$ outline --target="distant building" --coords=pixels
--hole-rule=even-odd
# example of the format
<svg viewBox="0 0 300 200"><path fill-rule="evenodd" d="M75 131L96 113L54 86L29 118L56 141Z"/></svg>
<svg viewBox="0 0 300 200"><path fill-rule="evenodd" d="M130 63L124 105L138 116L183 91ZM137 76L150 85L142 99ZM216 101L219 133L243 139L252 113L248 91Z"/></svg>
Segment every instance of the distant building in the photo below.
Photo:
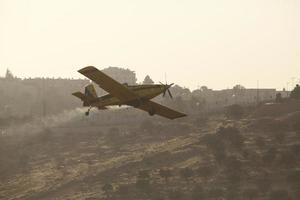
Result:
<svg viewBox="0 0 300 200"><path fill-rule="evenodd" d="M234 104L247 105L253 105L259 102L271 101L275 100L276 96L276 89L242 89L238 91L234 90L235 89L215 90L208 89L206 90L194 90L192 93L193 96L200 99L204 99L206 103L206 108L210 110L218 109L223 107L226 106Z"/></svg>
<svg viewBox="0 0 300 200"><path fill-rule="evenodd" d="M290 92L285 90L284 88L282 91L278 91L275 93L280 93L282 98L288 98L290 93Z"/></svg>

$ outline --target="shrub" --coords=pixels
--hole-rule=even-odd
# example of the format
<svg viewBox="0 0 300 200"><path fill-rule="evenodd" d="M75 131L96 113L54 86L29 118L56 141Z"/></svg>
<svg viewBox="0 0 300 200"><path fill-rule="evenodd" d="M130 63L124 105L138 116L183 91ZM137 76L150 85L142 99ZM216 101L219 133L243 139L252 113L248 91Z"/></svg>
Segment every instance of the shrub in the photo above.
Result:
<svg viewBox="0 0 300 200"><path fill-rule="evenodd" d="M180 170L180 176L186 180L187 181L189 181L190 178L193 177L194 173L195 172L191 169L187 167L188 168L184 168Z"/></svg>
<svg viewBox="0 0 300 200"><path fill-rule="evenodd" d="M238 128L231 126L226 126L228 127L221 126L217 131L217 135L222 138L222 139L227 141L229 143L234 147L238 149L241 149L242 145L243 147L244 139L243 137L240 133Z"/></svg>
<svg viewBox="0 0 300 200"><path fill-rule="evenodd" d="M262 176L264 177L260 177L257 181L257 186L262 194L264 194L270 190L272 185L271 186L271 182L270 179L266 176Z"/></svg>
<svg viewBox="0 0 300 200"><path fill-rule="evenodd" d="M263 137L259 136L255 138L255 142L256 146L260 148L261 149L265 148L266 144L266 143Z"/></svg>
<svg viewBox="0 0 300 200"><path fill-rule="evenodd" d="M277 142L281 144L283 143L286 137L285 133L283 132L275 132L274 134L274 138L276 141Z"/></svg>
<svg viewBox="0 0 300 200"><path fill-rule="evenodd" d="M299 189L300 187L300 170L294 170L290 172L289 172L286 178L286 180L289 186L294 189Z"/></svg>
<svg viewBox="0 0 300 200"><path fill-rule="evenodd" d="M217 134L208 134L203 137L202 136L202 141L200 142L202 142L207 146L213 150L216 151L224 151L225 147L225 146L223 142L220 137L219 138Z"/></svg>
<svg viewBox="0 0 300 200"><path fill-rule="evenodd" d="M199 176L203 178L205 179L203 180L208 180L210 177L214 175L215 170L213 166L212 166L206 165L208 166L203 166L199 167L197 171Z"/></svg>
<svg viewBox="0 0 300 200"><path fill-rule="evenodd" d="M170 178L172 177L172 173L171 169L160 169L159 171L159 175L163 178L164 178L167 183L169 179Z"/></svg>
<svg viewBox="0 0 300 200"><path fill-rule="evenodd" d="M295 155L299 155L298 154L300 151L300 144L293 144L295 145L291 145L290 148L290 152Z"/></svg>
<svg viewBox="0 0 300 200"><path fill-rule="evenodd" d="M296 155L289 151L283 151L285 152L281 152L279 156L279 163L277 164L280 164L286 167L292 167L297 166L297 155Z"/></svg>
<svg viewBox="0 0 300 200"><path fill-rule="evenodd" d="M264 163L267 164L272 164L276 158L277 156L277 152L276 148L273 147L269 149L268 150L263 156L263 158L262 158Z"/></svg>
<svg viewBox="0 0 300 200"><path fill-rule="evenodd" d="M143 192L148 193L150 190L150 181L147 179L138 179L136 183L136 185L137 189L141 190Z"/></svg>
<svg viewBox="0 0 300 200"><path fill-rule="evenodd" d="M255 188L247 188L249 189L245 189L243 192L243 196L244 198L242 199L249 200L253 200L257 198L258 194L258 190Z"/></svg>
<svg viewBox="0 0 300 200"><path fill-rule="evenodd" d="M227 182L228 180L229 184L235 184L240 182L242 177L242 165L241 161L239 161L235 156L231 156L227 158L224 163L226 168L226 171L225 171L227 178Z"/></svg>
<svg viewBox="0 0 300 200"><path fill-rule="evenodd" d="M138 179L149 179L150 177L150 171L148 170L143 170L139 171L138 175Z"/></svg>
<svg viewBox="0 0 300 200"><path fill-rule="evenodd" d="M226 194L226 199L231 200L240 200L238 190L237 188L233 188L233 187L229 189Z"/></svg>
<svg viewBox="0 0 300 200"><path fill-rule="evenodd" d="M184 199L183 196L184 198L184 193L182 191L178 190L173 190L171 191L170 191L168 195L169 199L179 200Z"/></svg>
<svg viewBox="0 0 300 200"><path fill-rule="evenodd" d="M108 137L113 140L118 138L120 135L120 130L118 128L114 127L113 127L109 129L108 132Z"/></svg>
<svg viewBox="0 0 300 200"><path fill-rule="evenodd" d="M208 120L206 117L197 117L194 122L194 123L197 127L201 127L206 125Z"/></svg>
<svg viewBox="0 0 300 200"><path fill-rule="evenodd" d="M107 197L108 199L110 197L114 189L112 185L107 183L108 184L103 185L102 189Z"/></svg>
<svg viewBox="0 0 300 200"><path fill-rule="evenodd" d="M228 106L226 109L226 116L229 118L239 119L243 117L244 115L244 108L241 106L237 104L233 104L235 105Z"/></svg>
<svg viewBox="0 0 300 200"><path fill-rule="evenodd" d="M117 193L124 198L125 197L129 195L130 191L130 185L120 185L118 188Z"/></svg>
<svg viewBox="0 0 300 200"><path fill-rule="evenodd" d="M213 188L209 190L208 193L208 197L212 199L219 199L224 196L224 190L220 188Z"/></svg>
<svg viewBox="0 0 300 200"><path fill-rule="evenodd" d="M270 192L269 197L268 199L271 200L291 200L291 198L288 192L289 191L283 190L277 190Z"/></svg>
<svg viewBox="0 0 300 200"><path fill-rule="evenodd" d="M198 185L194 187L191 193L191 200L197 200L204 199L205 197L205 192L202 186L200 185Z"/></svg>
<svg viewBox="0 0 300 200"><path fill-rule="evenodd" d="M203 142L207 147L211 149L213 155L214 155L216 162L218 162L220 164L223 162L226 157L226 150L225 145L222 139L216 134L208 134L203 137L201 142Z"/></svg>
<svg viewBox="0 0 300 200"><path fill-rule="evenodd" d="M294 122L293 127L294 131L297 131L295 132L300 133L300 121L295 123Z"/></svg>
<svg viewBox="0 0 300 200"><path fill-rule="evenodd" d="M148 120L146 120L142 122L140 126L141 131L144 132L152 133L154 128L155 128L155 127L152 121Z"/></svg>
<svg viewBox="0 0 300 200"><path fill-rule="evenodd" d="M290 98L299 99L300 99L300 87L298 83L295 88L294 88L292 92L291 90Z"/></svg>

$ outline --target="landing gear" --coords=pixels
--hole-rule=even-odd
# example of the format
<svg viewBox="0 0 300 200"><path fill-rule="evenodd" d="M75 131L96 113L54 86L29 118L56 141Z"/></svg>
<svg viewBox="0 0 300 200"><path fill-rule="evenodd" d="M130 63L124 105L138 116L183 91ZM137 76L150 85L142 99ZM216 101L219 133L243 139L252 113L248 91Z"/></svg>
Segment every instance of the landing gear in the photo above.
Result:
<svg viewBox="0 0 300 200"><path fill-rule="evenodd" d="M85 115L88 116L89 116L90 112L90 111L92 107L90 107L86 113L85 111Z"/></svg>
<svg viewBox="0 0 300 200"><path fill-rule="evenodd" d="M151 108L148 112L150 116L151 116L155 115L155 111L154 108Z"/></svg>

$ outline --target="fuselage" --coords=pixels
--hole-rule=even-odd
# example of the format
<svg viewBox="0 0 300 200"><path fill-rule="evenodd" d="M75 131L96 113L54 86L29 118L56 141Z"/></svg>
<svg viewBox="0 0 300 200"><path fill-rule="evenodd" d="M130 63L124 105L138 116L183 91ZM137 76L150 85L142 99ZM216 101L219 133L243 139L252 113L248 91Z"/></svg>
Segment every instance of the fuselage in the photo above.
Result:
<svg viewBox="0 0 300 200"><path fill-rule="evenodd" d="M149 100L159 95L165 91L166 90L166 86L160 84L158 85L130 85L132 86L126 85L126 87L135 93L139 96L141 100ZM105 107L106 106L110 106L117 105L121 106L122 105L128 105L127 102L123 102L118 99L110 94L109 94L99 97L92 102L90 106L97 107L100 109Z"/></svg>

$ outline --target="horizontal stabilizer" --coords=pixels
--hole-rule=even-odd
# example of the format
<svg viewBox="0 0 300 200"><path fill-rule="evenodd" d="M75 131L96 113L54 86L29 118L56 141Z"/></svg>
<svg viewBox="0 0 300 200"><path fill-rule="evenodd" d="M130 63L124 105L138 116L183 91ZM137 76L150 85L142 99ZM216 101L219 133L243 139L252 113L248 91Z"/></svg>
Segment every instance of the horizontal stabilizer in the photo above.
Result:
<svg viewBox="0 0 300 200"><path fill-rule="evenodd" d="M87 100L87 95L86 97L83 93L79 92L74 92L76 93L72 93L72 95L82 100L83 101Z"/></svg>
<svg viewBox="0 0 300 200"><path fill-rule="evenodd" d="M76 92L72 94L74 96L82 100L83 102L83 106L91 106L91 104L94 100L95 102L95 98L90 96L88 96L80 92Z"/></svg>

